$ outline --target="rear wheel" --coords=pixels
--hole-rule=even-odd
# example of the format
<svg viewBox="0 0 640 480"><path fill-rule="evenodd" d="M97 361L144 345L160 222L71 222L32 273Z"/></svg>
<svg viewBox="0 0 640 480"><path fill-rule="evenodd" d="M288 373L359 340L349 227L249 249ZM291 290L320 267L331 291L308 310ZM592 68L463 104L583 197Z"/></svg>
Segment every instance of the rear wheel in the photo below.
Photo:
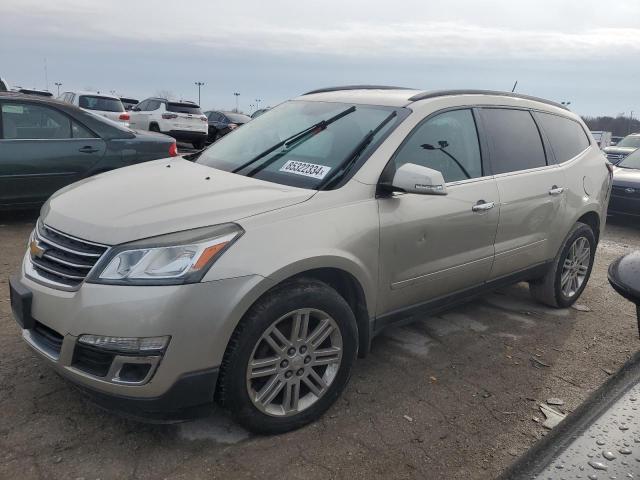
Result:
<svg viewBox="0 0 640 480"><path fill-rule="evenodd" d="M566 238L550 269L543 278L529 283L530 291L534 299L549 306L564 308L571 306L579 298L587 284L592 269L596 246L596 242L594 233L590 226L582 223L577 223Z"/></svg>
<svg viewBox="0 0 640 480"><path fill-rule="evenodd" d="M160 130L158 125L154 123L152 124L150 124L149 129L150 131L160 133Z"/></svg>
<svg viewBox="0 0 640 480"><path fill-rule="evenodd" d="M347 303L335 290L320 281L308 280L284 285L257 302L247 314L234 333L224 358L219 385L219 399L245 428L260 433L280 433L298 428L319 418L335 401L346 385L357 353L357 329L354 315Z"/></svg>
<svg viewBox="0 0 640 480"><path fill-rule="evenodd" d="M203 140L199 140L192 142L193 147L198 150L200 150L204 148L206 144L206 139L201 139Z"/></svg>

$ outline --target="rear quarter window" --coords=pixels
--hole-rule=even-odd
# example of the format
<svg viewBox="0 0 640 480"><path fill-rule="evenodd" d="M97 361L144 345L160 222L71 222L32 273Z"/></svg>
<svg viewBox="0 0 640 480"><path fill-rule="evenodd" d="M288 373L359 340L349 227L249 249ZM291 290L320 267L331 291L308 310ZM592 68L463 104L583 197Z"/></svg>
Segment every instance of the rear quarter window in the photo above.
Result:
<svg viewBox="0 0 640 480"><path fill-rule="evenodd" d="M557 163L562 163L571 159L578 155L590 146L590 142L585 132L579 123L571 119L557 115L539 112L535 112L534 116L547 137L552 149ZM602 133L598 132L598 138L602 137Z"/></svg>
<svg viewBox="0 0 640 480"><path fill-rule="evenodd" d="M488 139L491 151L490 160L492 168L494 174L498 174L518 171L547 166L546 158L541 136L537 126L530 112L526 110L499 108L483 108L482 112L483 126Z"/></svg>

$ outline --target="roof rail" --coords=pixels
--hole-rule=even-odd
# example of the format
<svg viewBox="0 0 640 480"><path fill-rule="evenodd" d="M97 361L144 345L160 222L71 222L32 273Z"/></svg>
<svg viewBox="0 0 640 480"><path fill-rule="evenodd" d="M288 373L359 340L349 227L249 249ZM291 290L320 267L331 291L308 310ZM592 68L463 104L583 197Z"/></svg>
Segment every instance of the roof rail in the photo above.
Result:
<svg viewBox="0 0 640 480"><path fill-rule="evenodd" d="M345 86L328 87L314 90L304 93L302 96L319 93L324 93L329 92L351 90L411 90L410 88L404 87L387 86L375 85L349 85Z"/></svg>
<svg viewBox="0 0 640 480"><path fill-rule="evenodd" d="M409 101L416 101L444 96L463 95L488 95L501 96L529 100L538 102L561 108L568 111L568 107L559 103L533 96L509 92L486 90L471 90L460 89L456 90L426 91L415 95L409 98Z"/></svg>

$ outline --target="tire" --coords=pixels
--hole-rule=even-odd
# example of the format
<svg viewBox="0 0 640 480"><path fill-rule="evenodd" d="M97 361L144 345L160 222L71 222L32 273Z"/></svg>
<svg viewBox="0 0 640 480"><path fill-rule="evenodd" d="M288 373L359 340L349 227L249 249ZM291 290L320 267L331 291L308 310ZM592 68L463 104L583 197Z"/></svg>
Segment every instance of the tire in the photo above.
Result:
<svg viewBox="0 0 640 480"><path fill-rule="evenodd" d="M193 147L197 150L202 150L206 145L206 139L201 139L203 140L199 140L192 142Z"/></svg>
<svg viewBox="0 0 640 480"><path fill-rule="evenodd" d="M597 245L595 235L591 227L578 221L574 226L565 239L560 250L556 256L550 269L541 279L529 282L530 293L535 300L546 305L557 308L567 308L577 301L587 284L590 276ZM571 253L572 247L579 248L588 244L589 250L588 254L583 252L582 258L588 258L588 265L567 265L566 267L577 271L576 278L583 277L570 285L566 281L563 285L563 273L566 273L565 262L572 263ZM573 278L572 273L567 276Z"/></svg>
<svg viewBox="0 0 640 480"><path fill-rule="evenodd" d="M217 399L221 405L231 411L237 422L250 431L261 434L275 434L297 429L317 419L335 402L348 382L358 349L358 338L355 316L344 298L325 283L311 279L302 279L283 285L268 293L252 306L233 333L222 363L217 392ZM305 342L304 329L300 329L301 335L294 335L295 311L303 324L306 313L308 328ZM249 375L249 364L261 360L264 365L262 369L254 366L252 373L259 376L252 379ZM287 339L287 343L275 332L274 327ZM314 346L311 340L325 337ZM296 387L300 402L294 402ZM257 401L261 395L263 402Z"/></svg>
<svg viewBox="0 0 640 480"><path fill-rule="evenodd" d="M161 133L158 125L154 123L149 126L149 131L159 133Z"/></svg>

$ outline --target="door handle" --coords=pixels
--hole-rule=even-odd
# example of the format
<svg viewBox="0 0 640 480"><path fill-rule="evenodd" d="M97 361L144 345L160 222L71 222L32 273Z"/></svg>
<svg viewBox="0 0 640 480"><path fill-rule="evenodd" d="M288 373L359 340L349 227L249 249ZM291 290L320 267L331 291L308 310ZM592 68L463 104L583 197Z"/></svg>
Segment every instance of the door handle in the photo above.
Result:
<svg viewBox="0 0 640 480"><path fill-rule="evenodd" d="M485 202L484 200L480 200L472 207L472 211L477 212L487 211L493 208L494 208L495 204L494 202Z"/></svg>
<svg viewBox="0 0 640 480"><path fill-rule="evenodd" d="M559 187L555 185L548 191L549 195L555 196L559 195L563 193L564 189L563 187Z"/></svg>
<svg viewBox="0 0 640 480"><path fill-rule="evenodd" d="M82 153L94 153L99 151L99 149L89 146L83 146L85 147L81 147L78 151Z"/></svg>

